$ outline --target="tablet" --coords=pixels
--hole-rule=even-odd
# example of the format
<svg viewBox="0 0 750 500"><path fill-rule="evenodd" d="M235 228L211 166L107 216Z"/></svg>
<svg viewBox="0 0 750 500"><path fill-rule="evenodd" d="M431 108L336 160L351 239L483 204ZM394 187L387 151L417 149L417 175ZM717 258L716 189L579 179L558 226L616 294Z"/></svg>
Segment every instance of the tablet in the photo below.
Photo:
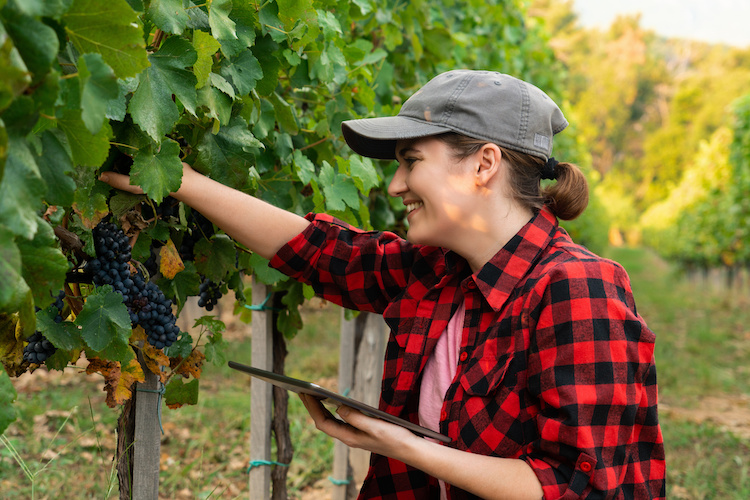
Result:
<svg viewBox="0 0 750 500"><path fill-rule="evenodd" d="M229 367L249 374L254 377L292 392L310 395L337 406L342 404L358 410L370 416L378 418L403 427L422 437L428 437L444 443L451 443L451 438L403 419L394 416L366 404L331 391L313 383L289 377L257 368L232 361L228 361Z"/></svg>

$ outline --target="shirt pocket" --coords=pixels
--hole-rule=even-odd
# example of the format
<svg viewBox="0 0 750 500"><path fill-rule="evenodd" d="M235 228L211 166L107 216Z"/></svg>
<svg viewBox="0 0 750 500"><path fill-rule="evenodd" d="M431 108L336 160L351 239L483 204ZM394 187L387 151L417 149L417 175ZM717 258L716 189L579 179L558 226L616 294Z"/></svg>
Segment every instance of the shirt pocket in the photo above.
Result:
<svg viewBox="0 0 750 500"><path fill-rule="evenodd" d="M483 345L472 357L468 359L460 377L460 383L466 393L471 396L482 397L494 395L502 384L508 373L508 368L513 357L513 349L509 342L500 343L493 340L487 343L495 345Z"/></svg>

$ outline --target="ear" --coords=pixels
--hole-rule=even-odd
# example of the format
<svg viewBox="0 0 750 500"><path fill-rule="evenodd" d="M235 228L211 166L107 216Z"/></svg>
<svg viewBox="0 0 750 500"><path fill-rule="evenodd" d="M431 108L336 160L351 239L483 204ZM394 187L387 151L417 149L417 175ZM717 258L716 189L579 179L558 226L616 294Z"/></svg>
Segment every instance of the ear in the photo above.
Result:
<svg viewBox="0 0 750 500"><path fill-rule="evenodd" d="M475 167L475 181L478 186L486 186L490 183L492 179L499 175L502 159L502 153L496 144L487 143L475 155L476 160Z"/></svg>

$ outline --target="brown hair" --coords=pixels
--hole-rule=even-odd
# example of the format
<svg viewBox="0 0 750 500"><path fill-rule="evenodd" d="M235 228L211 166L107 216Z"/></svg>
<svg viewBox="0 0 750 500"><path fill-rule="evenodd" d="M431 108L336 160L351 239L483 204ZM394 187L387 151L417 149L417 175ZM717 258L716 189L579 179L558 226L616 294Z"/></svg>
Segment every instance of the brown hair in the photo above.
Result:
<svg viewBox="0 0 750 500"><path fill-rule="evenodd" d="M571 220L579 216L586 208L589 198L588 183L583 173L577 165L566 162L559 162L554 169L556 182L545 187L540 184L542 170L546 162L541 158L499 146L508 167L510 196L523 206L537 213L545 204L557 218ZM451 147L454 151L456 157L463 159L479 151L488 141L468 137L460 134L449 132L435 137Z"/></svg>

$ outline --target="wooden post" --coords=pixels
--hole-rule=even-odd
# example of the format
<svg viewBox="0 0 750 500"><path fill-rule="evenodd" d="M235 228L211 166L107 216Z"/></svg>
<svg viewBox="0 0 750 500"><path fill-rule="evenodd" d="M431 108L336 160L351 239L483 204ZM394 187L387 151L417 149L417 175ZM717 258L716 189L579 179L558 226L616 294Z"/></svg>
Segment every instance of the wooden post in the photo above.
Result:
<svg viewBox="0 0 750 500"><path fill-rule="evenodd" d="M161 431L160 422L160 406L162 402L160 391L160 383L159 376L144 368L145 382L136 384L137 394L136 398L133 467L133 477L132 500L158 500Z"/></svg>
<svg viewBox="0 0 750 500"><path fill-rule="evenodd" d="M356 320L349 321L345 319L345 310L342 308L341 315L338 392L344 394L352 388L354 380L355 348ZM337 439L334 444L333 482L332 500L347 500L348 495L350 475L349 456L349 447Z"/></svg>
<svg viewBox="0 0 750 500"><path fill-rule="evenodd" d="M251 463L258 461L271 461L272 384L253 380L251 384L251 420L250 451L249 455ZM273 332L272 325L273 315L271 309L261 311L253 311L251 326L252 330L252 345L251 364L256 367L267 370L272 370L272 358ZM249 498L253 500L268 500L270 496L270 487L271 467L266 465L251 467L249 474ZM268 287L254 279L252 286L253 304L259 304L263 302L269 293Z"/></svg>
<svg viewBox="0 0 750 500"><path fill-rule="evenodd" d="M381 315L369 313L362 313L366 315L361 325L362 330L360 340L356 350L356 355L354 375L354 383L352 389L352 397L374 407L378 407L381 389L384 353L388 336L388 328ZM366 475L369 465L370 453L361 449L351 449L349 459L352 470L353 484L361 485Z"/></svg>

